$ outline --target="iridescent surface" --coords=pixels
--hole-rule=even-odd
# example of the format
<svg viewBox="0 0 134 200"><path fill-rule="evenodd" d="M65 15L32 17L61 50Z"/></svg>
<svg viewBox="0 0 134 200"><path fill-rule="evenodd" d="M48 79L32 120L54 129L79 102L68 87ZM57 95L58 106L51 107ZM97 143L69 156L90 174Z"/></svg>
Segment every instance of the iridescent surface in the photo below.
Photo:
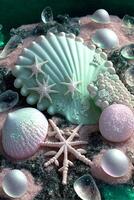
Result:
<svg viewBox="0 0 134 200"><path fill-rule="evenodd" d="M91 176L87 174L88 175L85 175L81 177L74 182L74 189L78 196L83 200L101 200L100 192L99 191L93 178L91 177L93 176Z"/></svg>
<svg viewBox="0 0 134 200"><path fill-rule="evenodd" d="M19 170L11 170L4 178L2 185L2 187L6 195L7 194L9 197L14 198L18 198L23 196L27 190L27 183L28 185L27 179L24 173Z"/></svg>
<svg viewBox="0 0 134 200"><path fill-rule="evenodd" d="M43 22L45 24L49 22L52 22L53 20L53 13L50 7L46 7L42 12L41 15L41 19Z"/></svg>
<svg viewBox="0 0 134 200"><path fill-rule="evenodd" d="M19 101L19 97L18 93L11 90L8 90L4 92L0 95L0 112L4 112L14 107Z"/></svg>
<svg viewBox="0 0 134 200"><path fill-rule="evenodd" d="M92 35L91 39L94 44L103 49L110 49L115 48L119 45L119 41L117 36L112 30L105 28L101 28L103 29L97 29L95 33Z"/></svg>
<svg viewBox="0 0 134 200"><path fill-rule="evenodd" d="M125 58L129 60L134 60L134 44L129 44L131 45L128 45L122 48L121 53L121 55Z"/></svg>
<svg viewBox="0 0 134 200"><path fill-rule="evenodd" d="M125 73L125 80L128 85L132 87L134 86L134 66L132 66L128 68Z"/></svg>
<svg viewBox="0 0 134 200"><path fill-rule="evenodd" d="M119 177L124 176L127 172L129 166L129 162L128 159L125 154L121 151L117 149L109 149L111 150L107 150L104 154L102 158L101 165L101 166L104 171L104 172L113 177Z"/></svg>
<svg viewBox="0 0 134 200"><path fill-rule="evenodd" d="M105 24L110 23L110 17L107 11L103 9L99 9L95 11L91 17L91 19L97 23L100 23Z"/></svg>

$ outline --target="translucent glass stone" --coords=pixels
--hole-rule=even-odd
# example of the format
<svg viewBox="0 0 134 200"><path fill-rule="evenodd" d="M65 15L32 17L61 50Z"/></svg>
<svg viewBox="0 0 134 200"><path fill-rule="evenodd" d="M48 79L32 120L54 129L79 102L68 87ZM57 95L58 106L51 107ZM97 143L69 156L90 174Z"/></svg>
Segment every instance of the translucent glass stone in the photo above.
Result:
<svg viewBox="0 0 134 200"><path fill-rule="evenodd" d="M95 11L91 17L91 19L97 23L105 24L110 23L110 17L107 11L103 9L99 9Z"/></svg>
<svg viewBox="0 0 134 200"><path fill-rule="evenodd" d="M125 15L122 20L123 26L124 26L128 28L134 28L134 17L127 15Z"/></svg>
<svg viewBox="0 0 134 200"><path fill-rule="evenodd" d="M129 60L134 60L134 44L129 44L131 45L124 46L121 50L121 55L125 58Z"/></svg>
<svg viewBox="0 0 134 200"><path fill-rule="evenodd" d="M46 7L42 12L41 15L41 19L44 24L48 23L53 21L53 13L50 7Z"/></svg>
<svg viewBox="0 0 134 200"><path fill-rule="evenodd" d="M4 45L4 36L2 32L3 27L0 23L0 47L3 47Z"/></svg>
<svg viewBox="0 0 134 200"><path fill-rule="evenodd" d="M101 165L101 166L104 171L104 172L113 177L120 177L126 175L127 171L128 171L129 163L127 156L121 151L117 149L109 149L111 150L107 150L104 154L102 158Z"/></svg>
<svg viewBox="0 0 134 200"><path fill-rule="evenodd" d="M101 196L96 184L93 178L91 177L93 176L91 176L87 174L88 175L84 175L78 179L74 182L74 189L78 196L83 200L101 200Z"/></svg>
<svg viewBox="0 0 134 200"><path fill-rule="evenodd" d="M128 68L125 73L125 80L127 84L131 87L133 87L134 85L134 66L132 66Z"/></svg>
<svg viewBox="0 0 134 200"><path fill-rule="evenodd" d="M14 169L16 170L11 170L7 175L6 174L2 183L2 187L5 194L9 196L11 198L19 198L23 196L26 192L27 190L28 182L26 177L24 173L19 170L18 170Z"/></svg>
<svg viewBox="0 0 134 200"><path fill-rule="evenodd" d="M0 95L0 112L4 112L12 108L17 104L19 100L19 96L18 93L11 90L8 90L4 92Z"/></svg>
<svg viewBox="0 0 134 200"><path fill-rule="evenodd" d="M91 39L94 44L103 49L111 49L115 48L119 45L119 41L117 36L112 30L105 28L101 28L103 29L97 29L95 33L92 35Z"/></svg>

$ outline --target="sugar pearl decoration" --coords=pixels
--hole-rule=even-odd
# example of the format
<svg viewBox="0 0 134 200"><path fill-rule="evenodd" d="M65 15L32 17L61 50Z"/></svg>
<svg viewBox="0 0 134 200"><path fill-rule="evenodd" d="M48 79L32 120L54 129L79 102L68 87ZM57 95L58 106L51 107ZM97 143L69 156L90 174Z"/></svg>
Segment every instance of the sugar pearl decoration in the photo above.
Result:
<svg viewBox="0 0 134 200"><path fill-rule="evenodd" d="M110 23L110 17L108 13L105 9L99 9L95 11L91 17L91 19L97 23L106 24Z"/></svg>
<svg viewBox="0 0 134 200"><path fill-rule="evenodd" d="M115 142L122 142L128 139L134 132L134 114L129 107L126 106L122 104L112 104L112 105L106 108L102 113L99 120L99 128L101 133L104 138L110 141Z"/></svg>
<svg viewBox="0 0 134 200"><path fill-rule="evenodd" d="M128 170L129 165L129 161L126 155L121 151L117 149L109 149L111 150L107 150L104 154L102 158L101 164L101 168L105 171L104 172L113 177L120 177L126 175L126 174Z"/></svg>
<svg viewBox="0 0 134 200"><path fill-rule="evenodd" d="M9 113L3 127L2 132L2 143L5 154L9 156L11 158L17 160L21 160L26 159L30 157L36 153L39 148L41 143L45 140L47 134L48 126L48 122L46 118L41 112L34 108L21 108L23 109L19 109L16 111Z"/></svg>
<svg viewBox="0 0 134 200"><path fill-rule="evenodd" d="M16 170L11 170L10 172L6 174L3 180L2 184L2 188L5 194L11 198L19 198L23 196L26 192L27 191L28 183L27 179L24 173L19 170L15 169Z"/></svg>

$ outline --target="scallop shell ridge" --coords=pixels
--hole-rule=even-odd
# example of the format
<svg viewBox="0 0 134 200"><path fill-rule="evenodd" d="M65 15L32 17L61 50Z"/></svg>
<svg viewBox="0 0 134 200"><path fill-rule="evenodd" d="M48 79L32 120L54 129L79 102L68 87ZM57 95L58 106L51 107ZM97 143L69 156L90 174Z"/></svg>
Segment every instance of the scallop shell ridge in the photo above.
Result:
<svg viewBox="0 0 134 200"><path fill-rule="evenodd" d="M100 48L97 49L92 45L88 47L83 43L83 39L75 36L76 35L61 33L57 35L49 32L47 36L41 36L35 41L31 43L29 47L24 49L22 53L19 57L17 63L12 72L16 79L14 83L15 87L21 88L21 94L27 97L27 102L32 105L37 104L37 108L40 110L47 110L49 114L53 114L58 113L64 115L70 122L78 124L80 123L85 124L93 124L97 122L100 115L100 109L95 105L93 101L90 97L88 93L87 88L88 84L96 80L98 74L107 70L105 63L107 62L107 58ZM32 70L36 66L40 66L40 70Z"/></svg>

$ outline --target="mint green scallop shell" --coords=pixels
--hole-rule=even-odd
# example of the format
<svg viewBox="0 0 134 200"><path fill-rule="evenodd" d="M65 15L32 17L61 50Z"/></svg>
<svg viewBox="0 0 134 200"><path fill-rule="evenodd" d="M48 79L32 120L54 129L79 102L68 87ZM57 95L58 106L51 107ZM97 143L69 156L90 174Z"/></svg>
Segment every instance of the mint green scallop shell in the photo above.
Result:
<svg viewBox="0 0 134 200"><path fill-rule="evenodd" d="M68 34L62 33L55 35L49 32L47 36L41 36L27 48L26 47L19 57L17 63L12 72L16 79L14 83L15 87L21 88L21 94L27 97L27 102L32 105L37 104L37 108L40 110L47 110L49 114L53 115L57 113L65 116L67 120L73 123L78 124L95 124L98 120L101 112L99 108L95 105L88 92L87 87L89 83L95 81L99 73L106 71L107 57L105 53L103 53L101 49L96 49L94 45L88 47L83 44L83 39L76 37L72 34ZM50 89L54 91L49 92L49 99L46 95L40 100L40 94L36 91L31 89L38 86L38 83L43 83L43 80L53 87ZM35 61L35 57L39 64L47 60L47 63L45 63L40 67L43 72L39 72L38 74L31 76L32 73L31 68ZM62 83L75 83L77 82L80 81L75 87L73 91L68 86ZM67 93L68 89L70 91Z"/></svg>

